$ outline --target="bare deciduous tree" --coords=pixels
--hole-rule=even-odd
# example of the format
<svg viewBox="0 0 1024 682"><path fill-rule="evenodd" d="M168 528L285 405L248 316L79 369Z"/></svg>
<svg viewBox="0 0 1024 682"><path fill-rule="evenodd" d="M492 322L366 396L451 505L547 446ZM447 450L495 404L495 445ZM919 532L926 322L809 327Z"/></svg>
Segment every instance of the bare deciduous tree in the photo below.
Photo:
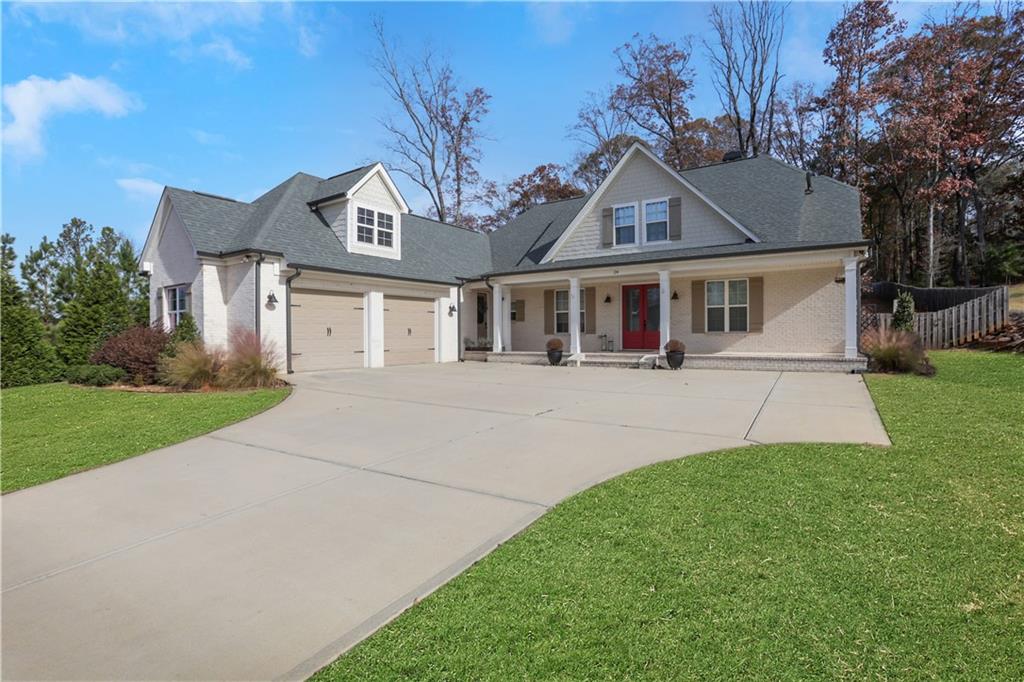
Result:
<svg viewBox="0 0 1024 682"><path fill-rule="evenodd" d="M704 41L713 67L712 78L724 110L735 132L737 149L746 155L754 155L771 150L774 131L775 98L781 75L779 71L779 53L783 37L785 5L764 0L739 1L736 9L724 9L719 5L712 5L710 20L718 41L714 44Z"/></svg>
<svg viewBox="0 0 1024 682"><path fill-rule="evenodd" d="M791 164L805 170L811 170L817 155L817 149L824 126L821 112L812 84L798 81L793 83L775 99L775 128L772 141L772 151L774 155Z"/></svg>
<svg viewBox="0 0 1024 682"><path fill-rule="evenodd" d="M379 47L372 63L389 95L402 112L399 117L382 119L381 123L390 136L386 146L397 159L389 168L404 175L426 191L433 204L433 211L439 220L460 223L466 216L466 205L472 186L479 181L476 165L479 160L479 126L488 109L490 94L478 87L462 91L449 63L427 49L416 62L403 63L386 37L382 21L376 19L373 23Z"/></svg>
<svg viewBox="0 0 1024 682"><path fill-rule="evenodd" d="M684 168L692 155L688 145L686 127L691 118L687 103L692 97L693 71L689 65L691 52L688 40L681 45L671 42L663 42L654 34L645 39L637 33L632 41L615 50L619 63L618 71L625 81L615 87L610 97L609 105L623 117L644 136L652 139L666 162L677 168Z"/></svg>

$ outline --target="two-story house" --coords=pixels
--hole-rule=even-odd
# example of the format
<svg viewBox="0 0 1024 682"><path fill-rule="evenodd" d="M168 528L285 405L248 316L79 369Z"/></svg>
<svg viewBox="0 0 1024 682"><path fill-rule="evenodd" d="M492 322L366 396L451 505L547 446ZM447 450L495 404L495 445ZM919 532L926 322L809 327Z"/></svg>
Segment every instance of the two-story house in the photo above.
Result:
<svg viewBox="0 0 1024 682"><path fill-rule="evenodd" d="M174 188L164 190L140 261L151 277L151 317L171 328L185 311L193 315L206 343L223 344L232 326L251 327L281 350L283 370L306 371L460 360L463 346L488 344L490 360L539 361L547 338L563 337L569 359L582 360L602 351L657 355L671 337L687 344L689 366L853 370L865 366L857 348L859 263L866 255L857 190L831 179L813 176L768 157L743 159L676 172L641 144L635 144L591 195L534 206L491 234L478 233L412 214L382 164L373 164L326 179L299 173L250 203Z"/></svg>

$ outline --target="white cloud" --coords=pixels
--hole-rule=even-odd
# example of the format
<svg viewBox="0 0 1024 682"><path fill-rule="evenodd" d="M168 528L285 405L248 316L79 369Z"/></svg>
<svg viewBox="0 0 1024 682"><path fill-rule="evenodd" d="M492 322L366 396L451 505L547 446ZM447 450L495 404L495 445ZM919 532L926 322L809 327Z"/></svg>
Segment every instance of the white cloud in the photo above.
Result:
<svg viewBox="0 0 1024 682"><path fill-rule="evenodd" d="M251 59L236 48L232 40L224 37L217 37L212 40L199 46L197 53L221 60L233 66L238 69L242 70L251 68L252 64Z"/></svg>
<svg viewBox="0 0 1024 682"><path fill-rule="evenodd" d="M542 42L553 45L567 42L574 34L579 14L584 8L583 4L555 2L533 2L527 5L527 14L530 21Z"/></svg>
<svg viewBox="0 0 1024 682"><path fill-rule="evenodd" d="M305 25L300 25L297 34L299 53L306 57L313 57L317 55L321 39L321 35Z"/></svg>
<svg viewBox="0 0 1024 682"><path fill-rule="evenodd" d="M17 83L3 86L3 105L9 114L9 122L3 126L3 142L15 155L27 158L41 156L44 152L43 140L45 123L50 117L64 112L95 111L109 117L121 117L141 107L141 103L112 82L102 77L90 79L73 73L61 80L46 79L33 75Z"/></svg>
<svg viewBox="0 0 1024 682"><path fill-rule="evenodd" d="M263 5L257 2L205 2L187 3L165 2L113 3L20 3L12 6L12 16L30 24L34 21L45 23L67 23L72 25L88 38L101 42L118 43L147 43L159 39L175 42L185 42L202 32L217 26L257 27L263 19Z"/></svg>
<svg viewBox="0 0 1024 682"><path fill-rule="evenodd" d="M198 143L204 145L220 145L225 143L226 139L224 135L210 132L199 129L189 129L190 136Z"/></svg>
<svg viewBox="0 0 1024 682"><path fill-rule="evenodd" d="M132 198L142 200L149 202L158 199L161 195L165 185L150 179L139 177L132 178L121 178L116 180L116 184Z"/></svg>

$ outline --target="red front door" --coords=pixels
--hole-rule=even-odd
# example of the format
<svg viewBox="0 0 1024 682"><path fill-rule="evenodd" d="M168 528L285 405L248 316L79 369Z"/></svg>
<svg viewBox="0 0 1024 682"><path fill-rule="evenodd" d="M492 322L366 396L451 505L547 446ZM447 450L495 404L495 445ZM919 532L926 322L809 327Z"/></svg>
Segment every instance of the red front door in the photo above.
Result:
<svg viewBox="0 0 1024 682"><path fill-rule="evenodd" d="M658 284L647 284L623 286L623 348L638 350L658 349L660 342L660 293Z"/></svg>

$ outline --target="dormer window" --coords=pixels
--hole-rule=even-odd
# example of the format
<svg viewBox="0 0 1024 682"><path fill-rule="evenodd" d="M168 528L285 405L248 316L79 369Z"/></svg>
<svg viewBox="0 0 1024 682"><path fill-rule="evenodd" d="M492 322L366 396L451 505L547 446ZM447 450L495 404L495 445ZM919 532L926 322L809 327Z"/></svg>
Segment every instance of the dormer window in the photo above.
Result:
<svg viewBox="0 0 1024 682"><path fill-rule="evenodd" d="M389 248L394 246L394 215L392 214L357 206L356 213L356 237L358 242Z"/></svg>
<svg viewBox="0 0 1024 682"><path fill-rule="evenodd" d="M367 208L357 207L357 241L365 243L374 244L374 211Z"/></svg>
<svg viewBox="0 0 1024 682"><path fill-rule="evenodd" d="M377 212L377 244L380 246L389 247L393 247L394 225L394 216L383 212Z"/></svg>

